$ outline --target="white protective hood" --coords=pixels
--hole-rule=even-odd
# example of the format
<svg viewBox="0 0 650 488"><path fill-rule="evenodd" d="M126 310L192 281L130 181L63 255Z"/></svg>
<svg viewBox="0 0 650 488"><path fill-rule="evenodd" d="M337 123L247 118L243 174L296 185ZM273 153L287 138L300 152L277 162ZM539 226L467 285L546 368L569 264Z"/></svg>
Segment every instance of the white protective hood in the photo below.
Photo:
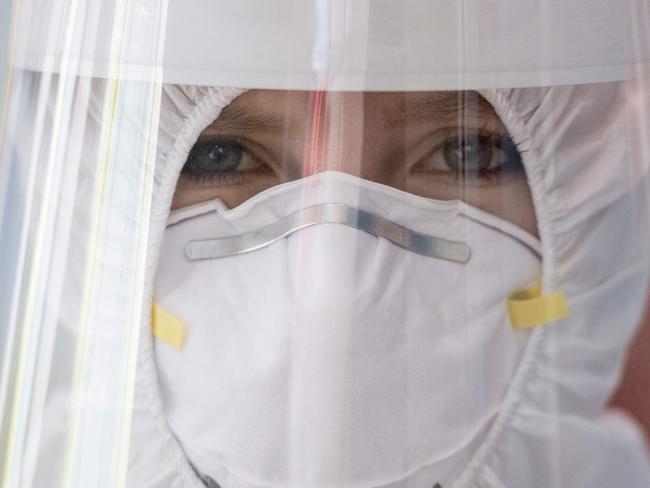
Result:
<svg viewBox="0 0 650 488"><path fill-rule="evenodd" d="M648 115L638 111L645 87L637 81L596 85L481 91L482 95L492 103L514 137L527 143L522 151L534 200L543 251L543 289L563 291L567 296L572 316L555 324L537 329L532 336L500 413L487 438L453 486L486 488L521 486L566 487L610 486L645 487L650 479L650 463L641 433L623 414L604 413L605 405L618 381L625 351L643 311L648 270L647 249L638 241L618 238L631 232L627 225L647 230L647 216L642 212L647 194L634 185L648 186L648 164L626 145L613 142L626 139L627 124L640 122L639 118ZM218 115L222 107L239 94L241 90L167 85L164 89L152 231L148 286L149 294L160 242L178 173L198 133ZM134 426L131 475L132 486L202 486L165 423L156 379L149 325L144 323L139 362L138 413ZM628 219L629 213L640 216L638 222Z"/></svg>

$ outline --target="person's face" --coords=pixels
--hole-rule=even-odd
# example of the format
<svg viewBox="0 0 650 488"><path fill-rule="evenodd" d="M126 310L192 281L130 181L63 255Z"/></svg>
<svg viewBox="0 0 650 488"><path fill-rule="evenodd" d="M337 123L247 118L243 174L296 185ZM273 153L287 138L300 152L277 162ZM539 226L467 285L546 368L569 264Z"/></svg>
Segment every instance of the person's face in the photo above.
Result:
<svg viewBox="0 0 650 488"><path fill-rule="evenodd" d="M529 189L516 142L511 139L500 119L487 101L474 92L315 92L254 90L241 95L222 111L221 115L201 133L183 168L171 208L179 208L217 198L232 208L267 188L321 171L338 170L424 197L441 200L459 199L508 220L533 234L538 233Z"/></svg>

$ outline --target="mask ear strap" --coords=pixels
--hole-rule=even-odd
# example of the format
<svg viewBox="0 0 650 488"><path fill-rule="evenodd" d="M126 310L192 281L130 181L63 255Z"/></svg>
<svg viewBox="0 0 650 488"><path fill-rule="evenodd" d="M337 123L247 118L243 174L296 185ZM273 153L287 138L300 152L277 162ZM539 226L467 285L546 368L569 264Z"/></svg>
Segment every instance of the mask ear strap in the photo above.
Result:
<svg viewBox="0 0 650 488"><path fill-rule="evenodd" d="M569 316L569 308L567 304L565 294L561 292L555 292L545 295L541 295L541 287L538 285L530 289L513 293L508 300L508 309L513 328L531 328L552 323L560 320Z"/></svg>
<svg viewBox="0 0 650 488"><path fill-rule="evenodd" d="M182 321L164 309L159 306L154 302L152 306L152 318L151 322L152 332L154 336L176 349L180 350L184 346L186 335L186 326Z"/></svg>

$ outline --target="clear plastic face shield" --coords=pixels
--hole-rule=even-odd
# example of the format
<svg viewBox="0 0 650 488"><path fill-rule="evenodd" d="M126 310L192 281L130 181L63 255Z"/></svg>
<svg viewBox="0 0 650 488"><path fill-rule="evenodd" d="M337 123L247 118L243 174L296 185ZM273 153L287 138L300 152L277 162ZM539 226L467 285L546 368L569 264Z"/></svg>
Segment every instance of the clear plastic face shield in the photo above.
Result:
<svg viewBox="0 0 650 488"><path fill-rule="evenodd" d="M399 488L649 486L650 464L641 429L628 414L613 411L608 400L620 382L626 351L640 325L647 300L650 142L650 9L647 2L467 2L168 2L25 1L14 4L2 126L0 177L0 475L3 486L292 488L296 487Z"/></svg>

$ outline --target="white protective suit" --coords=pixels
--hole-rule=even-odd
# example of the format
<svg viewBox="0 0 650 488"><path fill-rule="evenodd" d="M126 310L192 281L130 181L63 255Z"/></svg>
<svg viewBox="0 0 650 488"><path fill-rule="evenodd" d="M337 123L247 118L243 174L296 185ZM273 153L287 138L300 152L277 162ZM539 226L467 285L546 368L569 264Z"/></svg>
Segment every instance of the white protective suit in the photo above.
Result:
<svg viewBox="0 0 650 488"><path fill-rule="evenodd" d="M28 1L19 15L29 47L18 51L8 101L0 167L1 248L8 280L0 282L1 339L5 343L0 381L1 482L11 487L128 486L141 488L646 488L650 486L650 457L640 429L623 413L606 410L620 377L625 353L640 320L647 297L650 254L650 44L630 15L648 20L647 1L631 1L629 10L615 2L284 2L282 7L259 1L255 9L228 2L60 2L42 8ZM212 434L227 431L214 406L224 399L209 393L184 417L179 392L197 393L192 383L199 375L219 385L219 373L179 359L220 344L193 342L191 322L185 348L178 354L152 335L151 309L155 301L172 309L194 290L198 299L203 283L182 281L180 249L187 241L223 236L212 227L199 236L204 222L228 212L213 201L197 209L169 211L179 175L197 136L238 96L253 88L351 91L476 90L493 106L511 137L518 142L535 209L539 239L510 223L462 202L436 203L336 172L296 181L252 198L224 236L270 222L254 212L257 204L271 214L301 210L291 197L311 181L326 188L309 204L343 203L380 215L391 204L391 222L470 245L468 268L496 274L503 263L480 255L479 239L494 239L494 249L513 255L509 282L493 282L489 320L478 314L495 332L495 353L505 360L486 384L489 409L462 426L463 439L448 425L440 445L423 431L404 436L418 455L403 462L368 455L362 461L380 474L375 479L362 472L357 477L319 478L282 467L291 456L281 448L265 467L238 455L250 448L251 459L264 459L274 446L306 445L275 442L271 421L259 432L259 443L212 458L213 450L241 447L236 430L220 440ZM540 281L542 294L563 293L571 314L550 324L513 332L506 328L508 294ZM297 237L326 235L334 227L331 242L379 243L391 262L423 263L394 245L336 226L315 226L286 237L258 254L231 257L229 272L267 251L290 256ZM466 402L474 392L452 390L461 383L457 376L431 371L431 377ZM408 358L413 345L397 339L392 353ZM369 419L359 431L372 431L390 416ZM468 350L478 355L490 341L487 333ZM332 270L345 269L347 254L344 244ZM200 272L218 282L216 260ZM201 41L188 50L188 25ZM302 437L307 421L289 434ZM256 439L257 431L241 433L243 439ZM320 455L304 455L306 466ZM62 25L60 30L39 28L44 25ZM629 34L638 44L621 41Z"/></svg>
<svg viewBox="0 0 650 488"><path fill-rule="evenodd" d="M643 205L644 192L630 191L630 181L647 186L647 176L637 180L619 170L615 161L635 159L636 155L614 142L639 115L635 108L643 92L640 85L631 82L535 89L486 90L480 93L491 102L513 136L525 142L524 159L535 204L542 247L544 289L561 289L566 293L572 316L532 332L497 415L487 434L449 486L457 487L582 486L608 486L645 487L650 480L650 463L641 433L622 413L602 413L606 403L619 378L624 352L641 314L647 278L646 252L638 243L618 238L627 233L626 225L640 225L621 217L632 207ZM168 86L164 89L157 175L158 199L154 206L153 230L156 242L162 239L177 175L197 135L240 90ZM147 439L136 451L131 472L134 486L143 486L151 478L159 479L159 486L200 486L195 474L167 426L156 379L151 338L143 341L140 359L142 375L138 393L142 399L137 431ZM415 474L390 486L426 486ZM633 165L642 176L647 174L647 162L639 161ZM165 469L155 460L169 459ZM146 419L153 419L154 423L145 429ZM153 255L150 264L154 269L157 257ZM587 120L595 127L585 127Z"/></svg>

